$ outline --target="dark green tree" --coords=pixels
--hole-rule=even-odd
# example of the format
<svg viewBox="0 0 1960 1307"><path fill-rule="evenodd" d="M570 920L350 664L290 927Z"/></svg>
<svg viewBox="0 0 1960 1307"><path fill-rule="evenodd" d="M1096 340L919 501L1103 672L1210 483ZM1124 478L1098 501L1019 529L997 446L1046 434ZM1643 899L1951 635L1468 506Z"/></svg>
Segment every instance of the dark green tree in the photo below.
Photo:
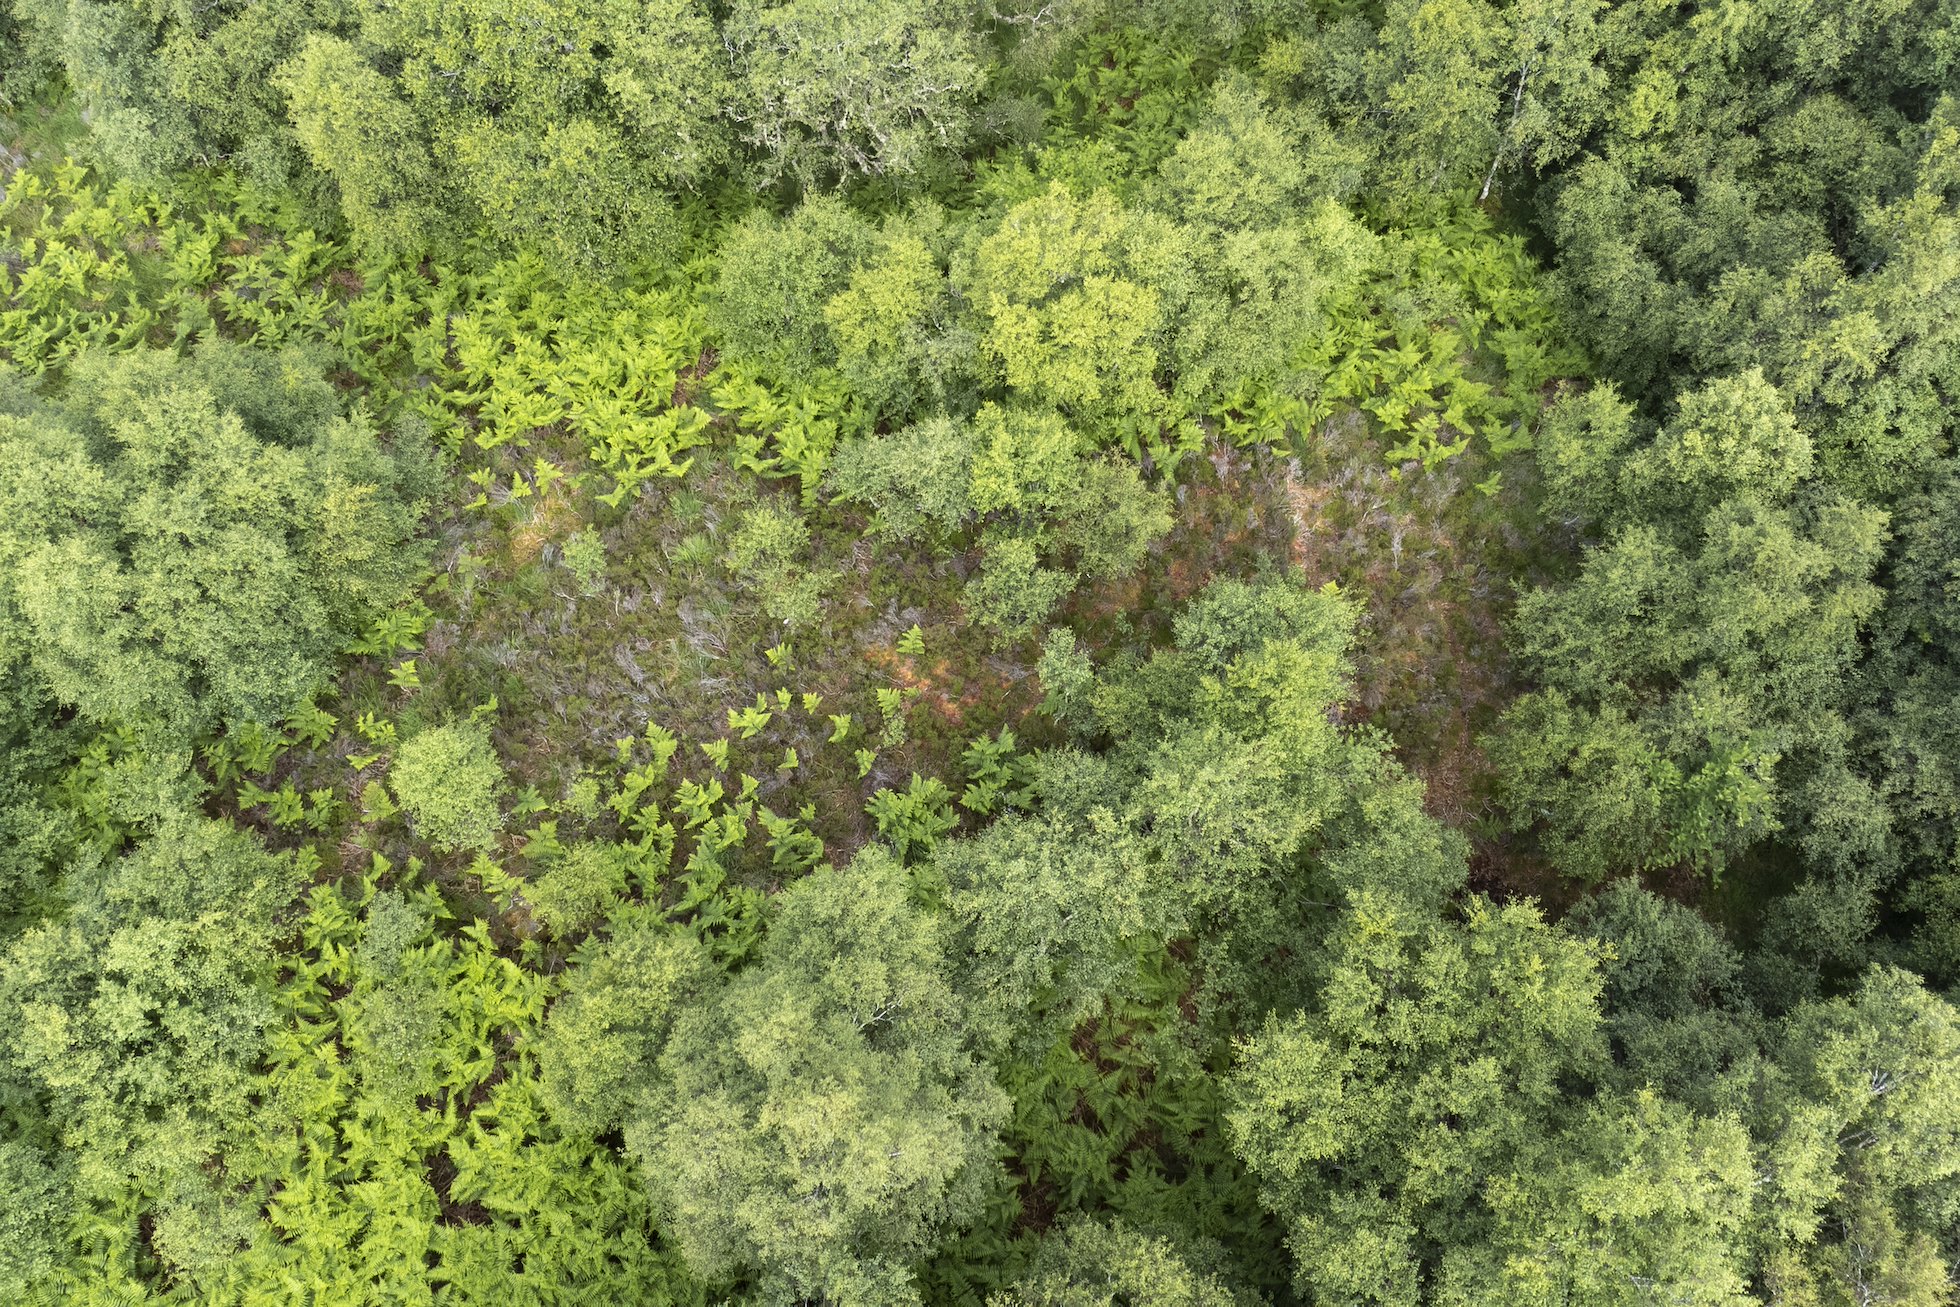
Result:
<svg viewBox="0 0 1960 1307"><path fill-rule="evenodd" d="M1315 1011L1274 1017L1243 1045L1228 1120L1236 1148L1260 1183L1266 1203L1285 1221L1300 1290L1316 1300L1414 1304L1429 1298L1488 1226L1486 1178L1521 1170L1527 1176L1549 1120L1561 1108L1565 1079L1594 1073L1603 1060L1596 947L1553 933L1530 906L1501 907L1473 898L1459 920L1439 920L1364 892L1354 897L1336 936L1335 960Z"/></svg>
<svg viewBox="0 0 1960 1307"><path fill-rule="evenodd" d="M760 959L704 1000L680 1006L648 1089L627 1123L626 1136L691 1267L709 1281L753 1275L769 1296L870 1304L917 1301L909 1267L944 1233L974 1218L992 1183L994 1137L1007 1105L976 1045L950 981L943 924L909 903L905 869L876 849L865 849L846 869L819 868L780 895Z"/></svg>
<svg viewBox="0 0 1960 1307"><path fill-rule="evenodd" d="M8 1032L0 1046L0 1082L18 1083L39 1107L72 1168L72 1203L133 1204L157 1217L157 1248L174 1269L197 1272L250 1238L257 1207L225 1191L220 1157L227 1141L250 1120L255 1070L276 1014L270 990L279 920L298 892L294 860L268 853L254 838L220 822L179 815L124 857L83 861L65 879L66 911L21 934L0 957L0 1006ZM33 1183L44 1212L64 1206L42 1179Z"/></svg>
<svg viewBox="0 0 1960 1307"><path fill-rule="evenodd" d="M1883 598L1870 579L1885 542L1885 513L1809 486L1810 444L1761 374L1753 371L1684 395L1675 419L1644 440L1628 410L1607 393L1567 398L1549 416L1539 454L1553 504L1604 532L1571 585L1538 589L1521 598L1513 625L1515 649L1541 686L1510 708L1491 747L1516 827L1545 823L1545 847L1562 870L1585 879L1684 862L1714 873L1773 832L1790 829L1818 862L1843 864L1882 844L1867 785L1847 770L1842 747L1845 676L1858 658L1860 634Z"/></svg>

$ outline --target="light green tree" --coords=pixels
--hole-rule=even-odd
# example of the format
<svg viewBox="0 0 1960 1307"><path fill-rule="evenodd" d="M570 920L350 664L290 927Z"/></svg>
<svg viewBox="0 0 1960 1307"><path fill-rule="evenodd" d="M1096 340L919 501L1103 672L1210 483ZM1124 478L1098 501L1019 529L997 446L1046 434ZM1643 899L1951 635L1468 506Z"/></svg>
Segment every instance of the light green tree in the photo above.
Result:
<svg viewBox="0 0 1960 1307"><path fill-rule="evenodd" d="M1336 203L1322 200L1300 220L1271 228L1222 232L1202 243L1196 254L1197 285L1178 324L1171 355L1176 370L1175 391L1184 407L1201 412L1241 407L1266 396L1308 397L1317 393L1327 379L1311 348L1331 330L1335 314L1349 312L1362 279L1378 254L1378 240Z"/></svg>
<svg viewBox="0 0 1960 1307"><path fill-rule="evenodd" d="M65 1236L76 1207L73 1180L62 1161L17 1138L0 1143L0 1183L4 1183L9 1202L0 1211L0 1287L23 1302L37 1287L50 1281L65 1260Z"/></svg>
<svg viewBox="0 0 1960 1307"><path fill-rule="evenodd" d="M1232 73L1221 79L1214 91L1206 118L1182 137L1157 172L1162 207L1185 220L1225 230L1273 228L1296 216L1308 196L1309 176L1293 141L1271 113L1255 82L1244 74Z"/></svg>
<svg viewBox="0 0 1960 1307"><path fill-rule="evenodd" d="M729 139L720 112L728 91L726 64L713 24L693 0L523 0L507 5L460 5L408 0L399 4L357 6L359 54L371 66L399 69L389 89L412 109L414 135L433 150L443 194L468 199L495 236L605 270L661 250L671 228L671 194L707 183L730 161ZM407 126L390 123L381 130L394 136Z"/></svg>
<svg viewBox="0 0 1960 1307"><path fill-rule="evenodd" d="M58 699L100 722L157 730L176 740L227 719L275 722L307 700L327 674L335 651L403 593L420 566L417 532L430 465L406 440L390 453L364 418L318 417L310 400L279 403L277 385L234 406L228 398L272 379L273 357L209 366L162 354L103 356L78 365L63 410L0 418L0 563L0 622L12 623L34 670Z"/></svg>
<svg viewBox="0 0 1960 1307"><path fill-rule="evenodd" d="M60 64L69 86L87 112L91 133L115 168L153 183L180 169L233 156L270 182L286 181L282 158L291 141L282 121L280 99L268 74L289 51L296 34L311 25L305 3L215 4L195 11L131 4L121 0L22 0L10 7L31 45Z"/></svg>
<svg viewBox="0 0 1960 1307"><path fill-rule="evenodd" d="M1081 1220L1045 1236L1030 1271L1008 1289L988 1297L989 1307L1115 1307L1119 1304L1147 1302L1162 1307L1238 1307L1253 1300L1237 1292L1221 1279L1193 1268L1166 1239L1150 1237L1120 1223Z"/></svg>
<svg viewBox="0 0 1960 1307"><path fill-rule="evenodd" d="M627 891L631 854L618 846L598 841L586 841L574 845L563 857L527 881L524 892L536 916L561 937L589 929L603 920Z"/></svg>
<svg viewBox="0 0 1960 1307"><path fill-rule="evenodd" d="M439 242L450 229L446 193L424 125L391 83L350 42L324 33L310 36L281 74L297 139L313 163L335 182L344 214L357 241L377 253L410 253Z"/></svg>
<svg viewBox="0 0 1960 1307"><path fill-rule="evenodd" d="M729 11L722 33L735 74L728 111L744 140L759 151L758 172L766 183L788 176L805 188L829 186L861 177L903 177L922 172L966 145L971 111L982 77L978 46L961 13L909 0L846 3L842 0L741 0Z"/></svg>
<svg viewBox="0 0 1960 1307"><path fill-rule="evenodd" d="M390 764L388 779L391 791L414 823L416 832L438 850L449 851L489 848L503 822L498 799L504 784L503 772L485 729L473 724L450 724L423 730L403 743Z"/></svg>
<svg viewBox="0 0 1960 1307"><path fill-rule="evenodd" d="M904 219L888 219L876 247L853 270L846 286L825 304L824 315L837 351L838 367L852 390L874 412L897 420L912 417L923 405L932 404L953 411L964 406L977 384L977 344L970 326L959 313L946 274L947 249L959 229L934 209L924 209Z"/></svg>
<svg viewBox="0 0 1960 1307"><path fill-rule="evenodd" d="M890 436L858 440L839 450L828 479L835 492L876 509L876 526L890 536L949 543L976 529L984 556L980 574L969 581L965 595L969 614L1007 639L1021 638L1041 623L1080 581L1117 577L1132 571L1171 524L1164 490L1147 485L1129 463L1091 455L1074 429L1055 412L986 403L968 424L937 417Z"/></svg>
<svg viewBox="0 0 1960 1307"><path fill-rule="evenodd" d="M1748 1134L1735 1117L1699 1118L1649 1091L1625 1100L1603 1099L1561 1133L1551 1154L1529 1159L1490 1181L1487 1199L1494 1225L1487 1242L1466 1238L1446 1250L1435 1301L1450 1304L1528 1304L1534 1307L1577 1302L1636 1306L1664 1293L1671 1302L1741 1307L1760 1301L1751 1294L1746 1230L1756 1175Z"/></svg>
<svg viewBox="0 0 1960 1307"><path fill-rule="evenodd" d="M886 854L866 848L847 869L820 868L782 892L759 960L707 999L681 1008L659 1063L659 1078L626 1130L689 1265L711 1281L751 1272L771 1296L872 1304L917 1301L909 1268L946 1231L974 1218L991 1182L994 1132L1007 1106L986 1065L976 1059L961 1002L949 984L944 926L909 903L904 869Z"/></svg>
<svg viewBox="0 0 1960 1307"><path fill-rule="evenodd" d="M1892 1301L1935 1304L1951 1291L1940 1268L1939 1242L1960 1193L1960 1092L1955 1069L1960 1063L1960 1013L1905 971L1875 967L1847 997L1809 1003L1789 1015L1771 1046L1774 1063L1751 1094L1765 1184L1760 1188L1754 1216L1766 1277L1785 1294L1807 1293L1824 1302Z"/></svg>
<svg viewBox="0 0 1960 1307"><path fill-rule="evenodd" d="M932 870L947 885L947 906L958 929L959 989L966 999L970 1021L997 1045L1037 1055L1059 1036L1095 1016L1108 996L1123 994L1135 978L1136 950L1152 940L1175 936L1190 923L1179 902L1153 874L1147 844L1132 838L1106 809L1083 820L1006 817L969 839L945 841L933 852ZM1046 765L1065 768L1073 760L1059 757Z"/></svg>
<svg viewBox="0 0 1960 1307"><path fill-rule="evenodd" d="M729 543L727 559L732 571L760 596L767 615L789 629L806 628L820 619L822 596L834 578L818 569L811 558L813 536L808 522L796 509L769 501L744 512Z"/></svg>
<svg viewBox="0 0 1960 1307"><path fill-rule="evenodd" d="M1041 781L1042 792L1094 829L1118 819L1136 843L1128 848L1103 831L1091 841L1148 868L1157 917L1192 936L1207 977L1205 996L1228 1020L1258 1017L1304 1003L1325 982L1333 910L1362 891L1420 916L1436 913L1465 878L1463 841L1423 813L1421 787L1402 773L1377 739L1339 728L1340 705L1351 691L1348 651L1358 613L1353 603L1333 590L1312 591L1276 578L1256 583L1221 577L1186 606L1175 626L1173 644L1142 664L1107 668L1089 698L1097 723L1113 742L1113 775L1068 754Z"/></svg>
<svg viewBox="0 0 1960 1307"><path fill-rule="evenodd" d="M854 272L876 247L876 228L835 196L819 196L799 206L785 219L757 210L734 229L724 243L708 314L731 357L788 377L833 359L837 351L825 305L846 289Z"/></svg>
<svg viewBox="0 0 1960 1307"><path fill-rule="evenodd" d="M967 269L954 280L978 312L981 353L1000 382L1024 399L1057 408L1100 440L1124 439L1139 446L1153 442L1175 415L1157 382L1174 321L1189 287L1189 259L1184 232L1155 215L1127 213L1112 194L1102 190L1080 200L1057 181L1045 192L1016 205L977 243Z"/></svg>
<svg viewBox="0 0 1960 1307"><path fill-rule="evenodd" d="M485 120L456 136L448 150L458 182L473 195L483 223L508 242L562 258L582 268L603 272L632 268L638 262L675 256L673 206L659 177L614 126L581 116L548 122L542 129Z"/></svg>
<svg viewBox="0 0 1960 1307"><path fill-rule="evenodd" d="M1402 204L1477 186L1489 161L1501 155L1500 98L1503 92L1505 25L1501 10L1481 0L1392 0L1385 10L1375 46L1363 61L1364 78L1389 126L1393 147L1382 156L1379 186Z"/></svg>

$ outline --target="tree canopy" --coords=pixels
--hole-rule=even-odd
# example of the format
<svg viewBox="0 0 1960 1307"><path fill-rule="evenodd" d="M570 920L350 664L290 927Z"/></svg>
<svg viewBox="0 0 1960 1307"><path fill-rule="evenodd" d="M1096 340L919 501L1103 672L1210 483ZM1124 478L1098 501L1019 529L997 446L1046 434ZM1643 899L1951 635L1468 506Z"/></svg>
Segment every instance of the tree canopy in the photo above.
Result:
<svg viewBox="0 0 1960 1307"><path fill-rule="evenodd" d="M987 0L0 0L0 1301L42 1307L118 1304L780 1307L1952 1307L1960 1272L1960 2L1609 4L1596 0Z"/></svg>

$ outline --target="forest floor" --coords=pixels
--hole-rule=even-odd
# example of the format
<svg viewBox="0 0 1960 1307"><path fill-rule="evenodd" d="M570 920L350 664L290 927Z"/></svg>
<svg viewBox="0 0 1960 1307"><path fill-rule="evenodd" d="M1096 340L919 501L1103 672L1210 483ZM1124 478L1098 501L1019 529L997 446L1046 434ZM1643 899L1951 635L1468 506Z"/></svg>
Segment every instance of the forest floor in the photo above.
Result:
<svg viewBox="0 0 1960 1307"><path fill-rule="evenodd" d="M617 745L656 723L682 739L672 774L706 784L713 774L756 777L759 802L781 813L809 804L829 858L846 858L873 833L863 805L876 789L938 776L957 791L966 744L1011 729L1024 750L1062 739L1038 708L1037 640L1000 645L964 622L959 593L977 558L871 548L858 515L827 504L811 508L815 573L828 579L819 625L787 636L723 564L736 519L766 495L795 501L786 484L762 482L710 454L687 475L610 509L595 498L602 479L578 474L580 450L544 442L533 449L569 473L501 510L451 515L427 597L436 615L418 659L420 687L392 688L374 659L357 662L342 685L343 714L391 713L407 730L494 704L495 740L517 786L558 807L582 777L606 773ZM1300 456L1216 445L1184 462L1172 479L1175 525L1134 575L1081 588L1056 616L1099 661L1165 644L1176 611L1213 577L1293 568L1314 586L1334 582L1362 603L1350 721L1389 733L1403 762L1426 783L1431 812L1473 838L1478 887L1497 893L1557 897L1558 880L1489 826L1488 766L1478 742L1513 689L1502 637L1516 582L1532 568L1525 486L1484 494L1473 485L1486 471L1471 454L1433 469L1390 467L1359 417L1325 423ZM600 533L607 564L599 583L583 589L563 561L566 540L589 525ZM769 723L747 736L730 728L730 714L758 704L770 709ZM728 738L727 765L713 765L701 745ZM833 713L851 715L851 735L836 743ZM900 642L915 627L924 652L903 652ZM773 887L766 866L747 868L759 888ZM876 745L877 758L865 769L856 750Z"/></svg>

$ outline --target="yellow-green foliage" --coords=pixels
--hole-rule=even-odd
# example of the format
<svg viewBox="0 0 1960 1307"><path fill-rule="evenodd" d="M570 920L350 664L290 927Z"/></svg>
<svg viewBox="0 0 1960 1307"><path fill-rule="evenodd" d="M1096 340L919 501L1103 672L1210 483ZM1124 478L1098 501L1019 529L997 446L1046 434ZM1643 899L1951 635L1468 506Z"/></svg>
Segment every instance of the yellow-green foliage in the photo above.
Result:
<svg viewBox="0 0 1960 1307"><path fill-rule="evenodd" d="M621 291L563 278L533 256L463 267L416 268L405 261L362 262L303 228L272 236L240 220L248 215L277 223L277 214L251 210L251 192L220 186L212 204L178 205L123 183L104 188L85 169L65 161L47 171L23 170L0 202L0 225L21 235L23 260L0 314L0 353L33 372L60 368L88 347L131 348L209 332L221 323L265 345L306 339L328 344L384 401L425 417L456 448L467 435L480 450L527 445L538 430L566 429L582 442L621 500L648 478L682 476L705 436L709 415L675 398L682 373L698 363L705 344L700 316L681 296L655 290Z"/></svg>
<svg viewBox="0 0 1960 1307"><path fill-rule="evenodd" d="M345 891L329 886L313 891L278 999L285 1018L272 1037L257 1139L231 1159L235 1176L267 1192L266 1235L197 1276L200 1302L250 1302L271 1282L333 1301L422 1298L434 1291L482 1301L517 1295L534 1302L571 1304L593 1300L686 1301L694 1295L671 1257L650 1239L651 1215L645 1193L622 1162L547 1117L530 1049L544 1013L552 982L500 955L482 922L456 924L431 885L381 890L370 880Z"/></svg>

